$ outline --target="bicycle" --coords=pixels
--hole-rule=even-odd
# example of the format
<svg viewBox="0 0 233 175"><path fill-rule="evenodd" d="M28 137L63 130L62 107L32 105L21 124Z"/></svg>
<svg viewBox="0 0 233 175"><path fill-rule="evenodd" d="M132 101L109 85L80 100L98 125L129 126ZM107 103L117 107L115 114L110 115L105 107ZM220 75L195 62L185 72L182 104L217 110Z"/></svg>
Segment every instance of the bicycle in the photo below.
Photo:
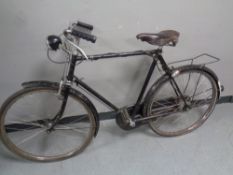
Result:
<svg viewBox="0 0 233 175"><path fill-rule="evenodd" d="M189 60L193 63L181 66L175 68L167 64L162 55L162 50L163 46L176 46L179 36L179 32L172 30L168 30L157 33L142 33L137 35L137 39L159 47L153 50L140 50L128 52L112 53L108 53L93 55L87 55L79 46L80 39L83 39L94 43L96 40L96 36L92 35L93 26L82 22L74 23L59 36L53 35L48 36L47 40L48 48L48 57L51 61L56 62L51 58L50 51L63 50L67 55L66 61L60 62L65 64L64 72L60 82L40 81L32 81L22 83L23 88L12 95L4 102L0 110L0 127L1 137L4 144L9 150L18 155L29 160L45 162L61 160L69 158L82 152L97 134L99 129L99 115L93 103L82 93L73 87L74 84L96 97L110 108L117 113L116 122L120 128L127 130L133 129L144 124L148 124L154 132L162 136L177 136L189 133L203 124L207 119L213 110L220 96L221 88L219 81L215 73L203 64L193 64L194 60L200 56ZM130 108L128 107L119 108L86 84L74 74L76 65L86 61L92 61L109 58L139 56L144 55L152 59L152 62L137 100L134 106ZM146 94L146 89L156 66L164 73L150 88Z"/></svg>

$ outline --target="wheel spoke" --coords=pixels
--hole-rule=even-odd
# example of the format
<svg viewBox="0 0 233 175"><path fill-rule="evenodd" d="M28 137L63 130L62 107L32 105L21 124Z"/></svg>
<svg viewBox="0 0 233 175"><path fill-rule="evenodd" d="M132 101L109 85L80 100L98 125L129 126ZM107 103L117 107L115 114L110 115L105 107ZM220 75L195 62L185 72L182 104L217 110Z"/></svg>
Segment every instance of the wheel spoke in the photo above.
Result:
<svg viewBox="0 0 233 175"><path fill-rule="evenodd" d="M167 111L170 109L172 109L179 106L179 104L174 104L176 105L171 105L164 107L160 107L150 110L153 112Z"/></svg>
<svg viewBox="0 0 233 175"><path fill-rule="evenodd" d="M74 131L78 133L84 133L87 132L83 130L88 129L92 128L90 127L81 127L83 128L77 127L72 127L64 126L62 127L56 127L53 129L58 130L70 130Z"/></svg>
<svg viewBox="0 0 233 175"><path fill-rule="evenodd" d="M189 73L188 80L184 89L183 94L185 94L189 84L191 77L191 73Z"/></svg>
<svg viewBox="0 0 233 175"><path fill-rule="evenodd" d="M13 132L22 131L33 129L38 129L34 127L26 128L25 127L22 129L16 126L15 127L13 126L6 126L5 129L6 127L6 132L9 133Z"/></svg>
<svg viewBox="0 0 233 175"><path fill-rule="evenodd" d="M42 129L44 130L39 131L32 135L26 138L25 138L19 142L17 144L16 142L16 146L18 146L22 145L22 144L27 142L40 134L45 131L46 131L46 129Z"/></svg>
<svg viewBox="0 0 233 175"><path fill-rule="evenodd" d="M162 118L171 114L175 114L176 112L180 112L175 110L173 111L166 111L162 113L163 112L154 114L153 113L149 116L151 117L152 116L158 118L156 117L161 117Z"/></svg>
<svg viewBox="0 0 233 175"><path fill-rule="evenodd" d="M201 99L194 101L191 103L192 107L198 107L204 105L210 104L212 100L212 98L208 98L213 96L211 95L210 95L205 99Z"/></svg>
<svg viewBox="0 0 233 175"><path fill-rule="evenodd" d="M153 103L152 107L159 106L165 106L163 107L170 106L172 104L174 104L176 102L177 98L170 98L166 99L153 101ZM155 105L153 104L156 103ZM159 105L156 105L157 104Z"/></svg>
<svg viewBox="0 0 233 175"><path fill-rule="evenodd" d="M214 88L209 88L209 89L202 91L198 93L193 97L196 97L202 95L204 93L205 94L213 89Z"/></svg>
<svg viewBox="0 0 233 175"><path fill-rule="evenodd" d="M80 115L76 116L66 116L60 119L61 120L57 123L59 124L63 124L76 123L81 122L81 121L86 119L87 121L88 119L88 115Z"/></svg>
<svg viewBox="0 0 233 175"><path fill-rule="evenodd" d="M200 82L201 76L201 74L199 74L198 80L195 87L191 100L192 101L193 100L197 90L198 86Z"/></svg>
<svg viewBox="0 0 233 175"><path fill-rule="evenodd" d="M20 120L10 121L9 124L6 125L10 125L19 124L25 125L29 125L41 127L45 126L41 124L40 124L35 121L31 121L21 120L23 119Z"/></svg>

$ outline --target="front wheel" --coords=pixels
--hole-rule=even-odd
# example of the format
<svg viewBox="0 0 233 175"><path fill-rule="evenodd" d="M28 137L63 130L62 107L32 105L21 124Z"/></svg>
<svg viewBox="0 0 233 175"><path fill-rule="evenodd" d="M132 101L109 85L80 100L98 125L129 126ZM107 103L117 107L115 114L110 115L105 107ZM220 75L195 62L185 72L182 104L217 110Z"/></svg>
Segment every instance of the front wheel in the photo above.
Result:
<svg viewBox="0 0 233 175"><path fill-rule="evenodd" d="M213 110L219 95L216 82L212 75L205 70L205 68L187 66L185 67L181 67L176 73L172 80L167 76L159 80L159 81L153 88L153 90L150 95L146 100L146 104L144 110L144 115L152 117L152 118L149 122L151 129L158 134L162 136L177 136L185 134L190 132L202 125L207 119ZM178 91L179 91L184 95L180 95ZM174 86L174 82L176 82L176 87ZM178 86L179 90L176 89Z"/></svg>
<svg viewBox="0 0 233 175"><path fill-rule="evenodd" d="M65 159L77 154L84 150L93 137L96 126L95 120L92 112L85 102L78 96L72 93L69 94L65 110L61 118L51 131L50 129L53 119L57 115L62 103L62 98L57 95L58 91L58 88L50 87L33 87L31 88L26 88L17 92L7 99L0 111L0 129L3 142L8 149L20 156L27 159L37 161L55 161Z"/></svg>

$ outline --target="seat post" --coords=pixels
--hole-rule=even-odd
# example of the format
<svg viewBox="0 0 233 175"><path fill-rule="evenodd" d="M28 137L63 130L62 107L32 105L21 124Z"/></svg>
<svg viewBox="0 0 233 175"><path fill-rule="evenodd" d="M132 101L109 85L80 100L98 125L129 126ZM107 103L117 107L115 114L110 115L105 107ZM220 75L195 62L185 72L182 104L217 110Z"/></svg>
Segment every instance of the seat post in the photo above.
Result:
<svg viewBox="0 0 233 175"><path fill-rule="evenodd" d="M162 66L162 68L166 74L171 75L171 70L165 61L161 53L162 53L162 49L158 49L160 50L157 50L156 55Z"/></svg>

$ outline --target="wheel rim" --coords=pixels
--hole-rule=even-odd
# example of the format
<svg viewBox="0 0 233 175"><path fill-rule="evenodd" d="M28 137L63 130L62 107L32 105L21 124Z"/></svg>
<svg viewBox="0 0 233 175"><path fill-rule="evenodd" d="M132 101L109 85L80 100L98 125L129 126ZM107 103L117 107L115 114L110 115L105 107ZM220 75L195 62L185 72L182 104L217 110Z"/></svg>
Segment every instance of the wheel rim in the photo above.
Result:
<svg viewBox="0 0 233 175"><path fill-rule="evenodd" d="M178 97L173 89L171 84L168 79L164 80L160 85L158 85L152 96L150 104L147 110L147 115L151 116L155 116L155 118L149 122L152 129L157 133L164 136L176 136L184 134L190 132L200 126L208 117L211 113L215 105L217 97L217 89L216 84L212 77L208 74L203 71L197 70L186 70L181 72L174 78L177 83L187 102L187 108L185 108L185 105L181 97Z"/></svg>
<svg viewBox="0 0 233 175"><path fill-rule="evenodd" d="M67 158L81 152L89 143L93 135L95 124L91 113L86 105L76 97L73 96L68 98L66 109L62 118L54 128L53 132L47 132L52 118L56 115L61 105L61 101L57 95L57 91L53 89L36 89L28 90L12 99L2 113L1 123L1 129L3 141L10 150L23 157L28 159L42 161L52 161Z"/></svg>

